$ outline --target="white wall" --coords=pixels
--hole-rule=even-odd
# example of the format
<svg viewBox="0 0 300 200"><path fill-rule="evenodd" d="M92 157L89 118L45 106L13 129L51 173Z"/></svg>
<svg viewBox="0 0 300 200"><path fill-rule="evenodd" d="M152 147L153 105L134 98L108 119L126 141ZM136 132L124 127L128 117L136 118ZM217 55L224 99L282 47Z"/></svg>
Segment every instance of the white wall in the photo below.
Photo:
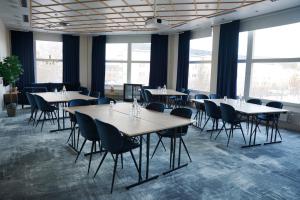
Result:
<svg viewBox="0 0 300 200"><path fill-rule="evenodd" d="M2 20L0 18L0 60L2 60L2 59L10 54L9 51L9 34L8 30ZM3 85L4 84L0 84L0 110L2 110L3 106L3 94L5 93L5 89Z"/></svg>
<svg viewBox="0 0 300 200"><path fill-rule="evenodd" d="M80 59L79 71L80 77L80 85L86 87L91 88L91 66L92 48L92 37L90 36L80 36L80 53L79 51Z"/></svg>

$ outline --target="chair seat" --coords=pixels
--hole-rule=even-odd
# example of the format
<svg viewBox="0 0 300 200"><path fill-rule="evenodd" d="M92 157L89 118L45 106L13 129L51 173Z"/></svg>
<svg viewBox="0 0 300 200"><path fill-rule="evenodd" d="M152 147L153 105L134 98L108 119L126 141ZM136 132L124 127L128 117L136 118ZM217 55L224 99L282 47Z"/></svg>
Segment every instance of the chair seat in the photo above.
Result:
<svg viewBox="0 0 300 200"><path fill-rule="evenodd" d="M261 114L257 115L257 117L259 120L266 121L270 121L274 119L274 116L273 115L265 114Z"/></svg>
<svg viewBox="0 0 300 200"><path fill-rule="evenodd" d="M119 153L117 154L125 153L131 150L139 147L140 145L140 143L136 140L138 139L132 138L124 138L124 141L122 149L118 152L112 152L115 153Z"/></svg>
<svg viewBox="0 0 300 200"><path fill-rule="evenodd" d="M170 130L159 131L157 134L162 137L166 137L170 138L174 137L174 132L175 132L175 136L177 138L179 138L187 134L187 133L178 132L177 134L175 131L177 130L175 129L168 129Z"/></svg>

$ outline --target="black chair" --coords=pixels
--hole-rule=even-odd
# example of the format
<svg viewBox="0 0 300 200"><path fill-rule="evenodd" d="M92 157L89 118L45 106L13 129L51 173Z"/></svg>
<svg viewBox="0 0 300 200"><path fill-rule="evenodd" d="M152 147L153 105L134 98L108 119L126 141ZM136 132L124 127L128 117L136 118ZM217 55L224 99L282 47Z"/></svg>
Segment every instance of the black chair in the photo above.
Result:
<svg viewBox="0 0 300 200"><path fill-rule="evenodd" d="M85 114L75 111L76 120L79 126L80 133L84 139L84 140L80 149L75 160L75 164L87 140L92 142L91 150L89 154L90 156L88 168L88 173L89 175L90 166L92 158L93 153L96 152L96 142L98 142L99 146L99 150L101 151L100 137L97 131L97 129L94 120L89 116Z"/></svg>
<svg viewBox="0 0 300 200"><path fill-rule="evenodd" d="M267 136L266 140L268 140L269 132L270 125L272 125L272 134L275 125L275 130L276 134L278 133L282 141L282 137L278 128L278 123L280 115L281 114L260 114L256 116L258 117L257 118L256 127L257 129L263 120L264 121L266 125L266 132ZM275 101L271 101L266 104L266 106L276 108L281 109L283 108L283 104L280 102Z"/></svg>
<svg viewBox="0 0 300 200"><path fill-rule="evenodd" d="M196 119L196 126L201 127L203 116L204 113L206 119L206 115L205 108L204 104L196 102L195 103L196 109L197 111L195 116L194 119ZM207 95L203 94L197 94L193 97L196 99L209 99L209 97Z"/></svg>
<svg viewBox="0 0 300 200"><path fill-rule="evenodd" d="M31 110L31 114L29 119L28 124L32 121L33 121L33 125L35 124L37 112L38 112L38 109L34 96L28 92L26 92L26 96L28 101L30 105Z"/></svg>
<svg viewBox="0 0 300 200"><path fill-rule="evenodd" d="M91 91L89 94L89 96L97 98L100 98L101 97L101 93L98 91Z"/></svg>
<svg viewBox="0 0 300 200"><path fill-rule="evenodd" d="M164 112L165 107L164 104L160 103L151 103L147 105L146 108L146 109L151 110L158 112ZM159 142L158 140L157 146L161 143L165 151L166 151L165 145L164 144L162 140L162 137L159 137Z"/></svg>
<svg viewBox="0 0 300 200"><path fill-rule="evenodd" d="M184 93L187 94L176 98L175 99L175 106L186 106L188 103L189 96L190 94L190 90L188 89L183 89L180 91Z"/></svg>
<svg viewBox="0 0 300 200"><path fill-rule="evenodd" d="M248 98L247 103L250 103L258 105L262 105L262 101L259 99L249 99Z"/></svg>
<svg viewBox="0 0 300 200"><path fill-rule="evenodd" d="M217 97L218 99L217 94L209 94L209 99L217 99Z"/></svg>
<svg viewBox="0 0 300 200"><path fill-rule="evenodd" d="M44 123L47 119L51 121L51 119L54 125L55 121L54 123L54 117L55 115L55 119L56 117L55 111L58 111L58 108L47 103L41 96L35 95L34 94L34 98L38 108L41 112L38 120L36 124L36 128L41 120L42 115L44 115L42 122L41 128L41 132L42 131ZM53 117L53 113L54 115Z"/></svg>
<svg viewBox="0 0 300 200"><path fill-rule="evenodd" d="M204 104L206 113L208 117L202 129L203 130L207 124L210 119L212 119L213 123L211 131L211 135L210 138L212 137L213 131L218 130L218 125L219 121L221 118L221 112L219 107L213 102L208 100L204 100Z"/></svg>
<svg viewBox="0 0 300 200"><path fill-rule="evenodd" d="M143 87L140 91L141 96L142 100L142 105L147 105L149 103L149 99L147 97L145 93L145 89Z"/></svg>
<svg viewBox="0 0 300 200"><path fill-rule="evenodd" d="M241 121L237 114L236 110L230 105L222 103L220 105L221 115L223 123L223 127L222 128L219 132L215 139L216 139L224 127L227 136L228 136L227 146L227 148L231 137L233 137L233 132L234 128L239 128L241 131L245 144L246 144L246 141L241 124ZM227 135L226 124L230 124L230 131L228 135Z"/></svg>
<svg viewBox="0 0 300 200"><path fill-rule="evenodd" d="M182 137L186 135L188 130L188 126L182 126L184 127L180 127L163 131L158 132L158 134L160 138L157 144L151 157L151 159L154 155L156 151L160 141L163 138L170 138L171 140L170 145L170 168L171 166L171 162L173 149L175 144L174 142L175 137L180 139L179 145L179 147L182 143L184 147L187 154L189 158L190 162L192 162L189 152L186 146ZM192 110L188 108L176 108L172 110L170 114L173 115L185 118L190 119L192 115Z"/></svg>
<svg viewBox="0 0 300 200"><path fill-rule="evenodd" d="M102 158L96 171L94 175L94 177L96 176L108 152L110 152L113 156L115 153L114 161L114 165L112 182L111 187L111 193L113 192L114 182L117 166L119 155L128 152L130 152L132 158L134 162L136 168L139 174L139 169L136 161L132 151L134 149L140 147L140 144L136 141L121 134L117 128L112 125L102 122L98 120L94 120L97 127L98 133L101 139L102 145L104 149L105 153Z"/></svg>
<svg viewBox="0 0 300 200"><path fill-rule="evenodd" d="M88 88L84 87L79 87L80 93L79 91L80 94L89 96L90 92Z"/></svg>
<svg viewBox="0 0 300 200"><path fill-rule="evenodd" d="M148 104L152 102L152 94L150 93L151 92L145 89L144 92L145 97L147 105Z"/></svg>
<svg viewBox="0 0 300 200"><path fill-rule="evenodd" d="M87 100L79 99L75 99L68 102L68 107L83 106L91 105L89 104L91 103ZM74 133L75 135L75 131L77 123L76 116L74 114L70 113L69 114L71 125L71 132L66 143L68 143L70 139L73 135ZM78 130L77 141L77 147L78 149L79 137L79 132ZM75 139L75 136L74 137ZM75 141L74 142L75 144Z"/></svg>
<svg viewBox="0 0 300 200"><path fill-rule="evenodd" d="M98 101L98 105L103 104L110 104L110 100L111 101L115 102L113 103L116 104L116 100L113 99L108 97L101 97L103 98L99 98Z"/></svg>
<svg viewBox="0 0 300 200"><path fill-rule="evenodd" d="M248 99L247 102L248 103L259 105L262 105L262 101L259 99L254 98L252 99ZM250 121L250 116L246 116L246 121L247 121L246 125L247 129L247 135L248 133ZM259 126L258 129L260 132Z"/></svg>

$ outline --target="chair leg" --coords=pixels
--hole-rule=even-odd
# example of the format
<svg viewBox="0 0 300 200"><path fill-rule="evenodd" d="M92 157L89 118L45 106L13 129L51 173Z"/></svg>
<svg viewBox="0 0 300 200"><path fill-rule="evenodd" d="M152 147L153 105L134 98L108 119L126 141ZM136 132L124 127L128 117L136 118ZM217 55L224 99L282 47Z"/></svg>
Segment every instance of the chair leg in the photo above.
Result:
<svg viewBox="0 0 300 200"><path fill-rule="evenodd" d="M242 135L245 143L246 145L246 141L244 133L240 122L239 124L240 129L242 133Z"/></svg>
<svg viewBox="0 0 300 200"><path fill-rule="evenodd" d="M166 151L166 148L162 140L163 139L160 139L160 143L161 143L165 151Z"/></svg>
<svg viewBox="0 0 300 200"><path fill-rule="evenodd" d="M213 121L212 130L210 136L210 140L212 137L213 131L215 127L215 125L216 119L213 119Z"/></svg>
<svg viewBox="0 0 300 200"><path fill-rule="evenodd" d="M208 117L203 127L204 128L201 128L203 131L206 126L210 118L211 117Z"/></svg>
<svg viewBox="0 0 300 200"><path fill-rule="evenodd" d="M173 147L173 139L171 136L170 141L171 139L170 144L170 160L169 167L171 168L172 161Z"/></svg>
<svg viewBox="0 0 300 200"><path fill-rule="evenodd" d="M152 154L151 159L152 159L158 147L160 142L162 139L161 135L160 137L159 135L159 140Z"/></svg>
<svg viewBox="0 0 300 200"><path fill-rule="evenodd" d="M116 154L116 157L114 165L113 175L111 187L111 194L113 191L113 189L115 177L116 170L118 161L118 154Z"/></svg>
<svg viewBox="0 0 300 200"><path fill-rule="evenodd" d="M78 127L77 140L77 147L76 147L78 150L79 141L80 133L80 129ZM76 123L75 125L75 126L74 135L75 133L76 127Z"/></svg>
<svg viewBox="0 0 300 200"><path fill-rule="evenodd" d="M41 119L43 112L41 111L39 118L37 121L36 126L37 127L39 123L41 120Z"/></svg>
<svg viewBox="0 0 300 200"><path fill-rule="evenodd" d="M71 132L66 143L67 144L68 143L70 139L73 134L73 133L75 130L75 124L74 126L75 122L73 125L73 122L71 122L71 126L72 126Z"/></svg>
<svg viewBox="0 0 300 200"><path fill-rule="evenodd" d="M121 166L123 170L123 154L121 154Z"/></svg>
<svg viewBox="0 0 300 200"><path fill-rule="evenodd" d="M88 139L85 139L80 149L80 151L79 151L75 160L75 164L77 160L85 144L87 140Z"/></svg>
<svg viewBox="0 0 300 200"><path fill-rule="evenodd" d="M215 138L215 141L223 129L224 127L226 129L224 122L223 125L221 129L219 131ZM225 134L227 135L227 133ZM228 137L229 136L227 136L227 137Z"/></svg>
<svg viewBox="0 0 300 200"><path fill-rule="evenodd" d="M182 142L182 143L189 158L190 162L192 162L192 159L191 158L188 150L182 137L180 137L180 142Z"/></svg>
<svg viewBox="0 0 300 200"><path fill-rule="evenodd" d="M96 171L94 175L94 179L97 174L106 156L108 152L109 151L106 151L101 160Z"/></svg>
<svg viewBox="0 0 300 200"><path fill-rule="evenodd" d="M36 120L38 109L35 109L35 112L33 126L34 126L36 122Z"/></svg>
<svg viewBox="0 0 300 200"><path fill-rule="evenodd" d="M42 131L44 123L46 119L46 112L44 112L44 116L41 127L41 131Z"/></svg>
<svg viewBox="0 0 300 200"><path fill-rule="evenodd" d="M89 175L90 166L92 158L94 148L95 142L94 140L92 143L92 144L91 148L89 161L88 168L88 173Z"/></svg>
<svg viewBox="0 0 300 200"><path fill-rule="evenodd" d="M228 139L227 143L227 147L228 147L231 135L232 135L233 130L233 126L231 124L231 126ZM225 130L226 130L226 129L225 128Z"/></svg>

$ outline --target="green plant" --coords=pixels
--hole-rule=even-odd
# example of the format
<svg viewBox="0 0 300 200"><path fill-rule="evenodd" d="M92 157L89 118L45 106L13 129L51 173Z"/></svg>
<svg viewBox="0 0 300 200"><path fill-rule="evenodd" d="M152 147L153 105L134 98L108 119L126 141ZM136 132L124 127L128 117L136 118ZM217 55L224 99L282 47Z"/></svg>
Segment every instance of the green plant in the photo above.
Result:
<svg viewBox="0 0 300 200"><path fill-rule="evenodd" d="M15 83L23 73L22 65L18 57L13 55L5 58L0 63L0 77L3 77L3 82L6 87L6 85L10 85L14 86L15 84Z"/></svg>

